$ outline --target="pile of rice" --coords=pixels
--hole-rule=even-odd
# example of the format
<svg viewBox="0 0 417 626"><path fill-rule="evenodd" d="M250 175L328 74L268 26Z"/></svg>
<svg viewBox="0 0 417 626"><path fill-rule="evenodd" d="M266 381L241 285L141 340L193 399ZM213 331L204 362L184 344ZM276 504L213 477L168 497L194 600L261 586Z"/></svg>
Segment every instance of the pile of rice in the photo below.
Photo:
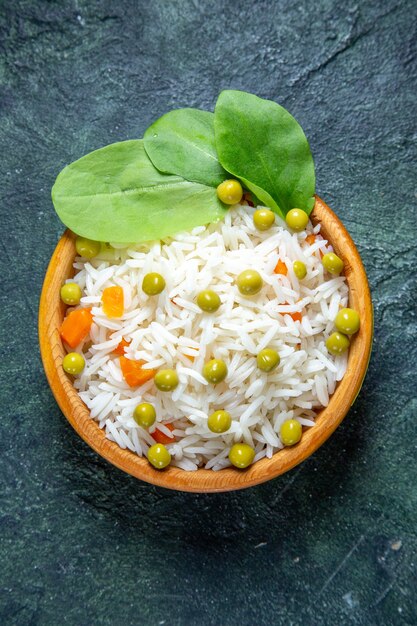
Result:
<svg viewBox="0 0 417 626"><path fill-rule="evenodd" d="M82 374L74 383L79 395L109 439L141 456L155 443L152 438L153 426L148 433L138 426L131 415L139 402L150 402L155 406L159 430L170 436L170 430L160 422L174 424L175 441L167 446L172 456L172 465L191 471L203 467L219 470L230 465L228 454L232 443L243 441L255 447L255 461L272 455L283 447L279 435L281 423L294 418L306 427L313 427L317 409L327 405L337 383L345 374L347 355L335 357L328 353L324 342L334 329L333 321L340 307L348 305L348 291L344 276L334 277L324 273L320 253L331 251L331 246L319 235L320 227L309 224L305 232L290 233L284 222L277 217L275 225L266 232L258 232L253 225L253 208L242 205L229 210L224 221L195 229L166 240L131 246L108 245L91 261L77 257L74 265L76 272L74 279L84 291L80 306L91 306L94 318L90 342L81 347L87 364ZM171 393L158 392L152 380L138 388L130 388L123 379L117 355L111 353L123 338L131 343L125 353L128 358L145 360L149 368L175 368L181 384ZM119 284L124 290L125 312L121 319L108 319L101 310L102 289ZM237 289L236 279L241 270L257 269L264 281L263 291L251 298L244 298ZM224 382L215 386L208 384L201 374L204 363L212 357L225 360L229 374ZM256 354L265 347L276 348L282 360L278 368L267 375L256 367ZM218 436L207 428L207 417L217 409L224 409L232 415L232 426L227 433ZM203 313L194 302L198 292L209 288L219 293L223 305L213 314ZM149 297L141 290L142 278L147 272L159 272L166 280L166 288L159 296ZM299 283L291 267L297 258L307 265L307 277ZM279 258L287 263L288 276L276 275L274 269ZM294 322L288 313L302 311L302 322ZM304 240L310 232L318 235L311 246Z"/></svg>

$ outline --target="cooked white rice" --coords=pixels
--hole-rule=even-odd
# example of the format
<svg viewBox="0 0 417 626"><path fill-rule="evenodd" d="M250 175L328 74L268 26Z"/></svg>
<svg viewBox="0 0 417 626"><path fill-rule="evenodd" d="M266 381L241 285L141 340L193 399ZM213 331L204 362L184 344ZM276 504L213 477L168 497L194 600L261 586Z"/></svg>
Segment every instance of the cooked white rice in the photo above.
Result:
<svg viewBox="0 0 417 626"><path fill-rule="evenodd" d="M325 341L333 329L333 321L340 306L347 306L348 290L344 277L330 277L323 272L319 251L330 251L331 247L319 236L311 246L304 240L309 233L319 234L320 227L310 225L303 233L290 233L278 216L274 227L261 233L253 227L252 207L240 206L229 210L224 221L161 241L126 247L106 245L99 256L90 261L77 257L74 264L76 272L74 279L84 291L80 306L92 306L94 321L91 331L91 341L76 348L86 358L86 367L74 384L91 415L105 431L108 438L143 457L152 443L153 426L148 432L138 426L132 416L135 406L142 401L154 403L159 430L170 436L170 430L161 423L173 423L175 440L167 446L172 456L172 464L187 471L203 467L219 470L229 465L228 454L232 443L243 441L255 447L255 461L272 455L283 447L279 435L281 423L292 417L308 428L314 425L316 410L327 405L337 383L345 374L347 355L334 357L326 350ZM122 338L131 342L125 353L128 358L145 360L149 368L175 368L181 384L171 393L159 393L151 380L139 388L130 388L123 379L118 356L112 353ZM124 290L125 312L120 319L108 319L101 310L102 289L119 284ZM246 268L256 269L264 279L263 290L253 298L243 298L236 286L236 276ZM201 375L204 363L211 358L223 359L228 367L227 380L215 386L209 385ZM148 298L140 288L144 274L152 271L162 273L168 287L158 296ZM233 419L231 429L223 435L213 434L207 427L207 417L218 408L228 411ZM208 287L219 294L222 304L215 314L202 313L195 303L196 293ZM275 348L282 359L279 367L267 375L256 367L256 354L265 347ZM298 282L291 264L298 259L307 264L307 278ZM278 275L273 272L279 257L288 265L288 276ZM295 321L287 314L302 311L302 322Z"/></svg>

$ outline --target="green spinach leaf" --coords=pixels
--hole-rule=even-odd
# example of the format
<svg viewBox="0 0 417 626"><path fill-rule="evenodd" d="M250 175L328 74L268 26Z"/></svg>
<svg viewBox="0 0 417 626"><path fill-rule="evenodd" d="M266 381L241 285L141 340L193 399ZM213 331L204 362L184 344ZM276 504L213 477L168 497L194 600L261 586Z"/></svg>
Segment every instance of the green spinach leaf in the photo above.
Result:
<svg viewBox="0 0 417 626"><path fill-rule="evenodd" d="M96 240L122 243L141 242L164 237L211 222L215 222L223 218L226 210L218 199L214 188L188 181L181 177L161 173L153 165L146 154L142 140L131 140L109 145L87 155L64 168L58 176L52 190L52 197L56 212L65 225L79 235Z"/></svg>
<svg viewBox="0 0 417 626"><path fill-rule="evenodd" d="M172 111L164 115L152 124L145 133L144 138L145 149L149 157L157 169L163 172L179 175L187 180L215 187L228 177L219 162L215 146L214 125L214 114L209 112L191 108L185 108Z"/></svg>
<svg viewBox="0 0 417 626"><path fill-rule="evenodd" d="M314 205L315 177L313 160L308 142L300 125L285 109L278 104L241 91L227 90L220 93L215 110L215 132L216 146L220 161L224 168L243 182L261 201L283 217L291 209L296 207L310 213Z"/></svg>

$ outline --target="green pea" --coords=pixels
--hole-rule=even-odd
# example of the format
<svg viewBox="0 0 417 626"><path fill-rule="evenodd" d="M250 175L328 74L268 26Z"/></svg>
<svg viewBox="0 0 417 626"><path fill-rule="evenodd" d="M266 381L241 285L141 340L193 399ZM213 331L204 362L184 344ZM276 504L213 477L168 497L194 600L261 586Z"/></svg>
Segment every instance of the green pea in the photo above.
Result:
<svg viewBox="0 0 417 626"><path fill-rule="evenodd" d="M265 231L271 228L275 221L275 215L272 211L268 209L263 208L255 211L253 215L253 221L256 228L261 231Z"/></svg>
<svg viewBox="0 0 417 626"><path fill-rule="evenodd" d="M349 348L350 342L347 336L341 333L337 332L333 332L326 341L326 346L328 351L332 354L336 356L341 354Z"/></svg>
<svg viewBox="0 0 417 626"><path fill-rule="evenodd" d="M354 309L348 308L342 308L337 314L335 320L335 326L338 331L347 335L352 335L359 331L360 323L360 318L358 313Z"/></svg>
<svg viewBox="0 0 417 626"><path fill-rule="evenodd" d="M167 392L172 391L178 386L179 382L178 375L176 371L171 369L164 369L158 371L155 376L154 381L156 386L160 391Z"/></svg>
<svg viewBox="0 0 417 626"><path fill-rule="evenodd" d="M157 273L149 273L144 276L142 283L142 289L146 295L152 296L160 294L165 288L166 284L165 280L161 274Z"/></svg>
<svg viewBox="0 0 417 626"><path fill-rule="evenodd" d="M259 369L265 372L270 372L278 366L280 362L280 357L277 351L269 348L265 348L258 353L257 358L257 364Z"/></svg>
<svg viewBox="0 0 417 626"><path fill-rule="evenodd" d="M299 280L300 280L304 279L307 273L306 265L301 261L297 260L293 262L293 269L296 276Z"/></svg>
<svg viewBox="0 0 417 626"><path fill-rule="evenodd" d="M218 410L209 416L207 424L210 431L217 433L223 433L229 430L232 422L230 414L224 410Z"/></svg>
<svg viewBox="0 0 417 626"><path fill-rule="evenodd" d="M262 278L259 273L255 270L248 269L241 272L237 278L237 285L239 290L242 295L247 296L252 296L258 293L262 289L263 283Z"/></svg>
<svg viewBox="0 0 417 626"><path fill-rule="evenodd" d="M330 273L334 275L339 275L342 271L344 267L344 264L342 259L332 252L324 254L322 258L322 264L325 269Z"/></svg>
<svg viewBox="0 0 417 626"><path fill-rule="evenodd" d="M88 259L90 259L98 255L101 249L101 242L95 241L82 237L77 236L75 244L76 250L78 255Z"/></svg>
<svg viewBox="0 0 417 626"><path fill-rule="evenodd" d="M149 403L141 403L135 407L133 414L134 419L137 424L143 428L147 429L153 425L155 421L156 417L156 413L155 409L153 405Z"/></svg>
<svg viewBox="0 0 417 626"><path fill-rule="evenodd" d="M217 311L221 304L221 300L217 293L211 290L205 290L200 292L197 296L197 304L203 311L208 312L213 312Z"/></svg>
<svg viewBox="0 0 417 626"><path fill-rule="evenodd" d="M297 208L292 208L287 214L285 219L288 226L293 230L297 232L303 231L306 227L308 223L308 216L306 212L302 210Z"/></svg>
<svg viewBox="0 0 417 626"><path fill-rule="evenodd" d="M242 187L239 181L232 179L226 180L219 184L217 188L217 194L220 200L224 203L228 205L233 205L238 203L242 200L243 191Z"/></svg>
<svg viewBox="0 0 417 626"><path fill-rule="evenodd" d="M302 434L302 427L298 420L290 419L285 421L282 425L280 429L280 436L282 443L286 446L290 446L294 445L300 441Z"/></svg>
<svg viewBox="0 0 417 626"><path fill-rule="evenodd" d="M82 355L74 352L66 354L63 360L63 364L62 365L65 372L73 376L78 375L84 370L85 364L85 360Z"/></svg>
<svg viewBox="0 0 417 626"><path fill-rule="evenodd" d="M147 457L149 461L154 468L159 470L163 469L169 465L171 461L171 456L165 445L157 443L152 446L148 449Z"/></svg>
<svg viewBox="0 0 417 626"><path fill-rule="evenodd" d="M73 283L67 283L62 286L60 292L61 299L65 304L73 306L79 304L82 294L80 286L76 283L72 282Z"/></svg>
<svg viewBox="0 0 417 626"><path fill-rule="evenodd" d="M235 443L231 448L229 454L229 459L232 464L233 465L238 468L241 469L247 468L253 462L255 455L255 450L249 445L245 443Z"/></svg>
<svg viewBox="0 0 417 626"><path fill-rule="evenodd" d="M228 372L226 363L224 361L217 359L213 359L204 364L203 371L203 375L209 383L214 384L214 385L223 381L226 377Z"/></svg>

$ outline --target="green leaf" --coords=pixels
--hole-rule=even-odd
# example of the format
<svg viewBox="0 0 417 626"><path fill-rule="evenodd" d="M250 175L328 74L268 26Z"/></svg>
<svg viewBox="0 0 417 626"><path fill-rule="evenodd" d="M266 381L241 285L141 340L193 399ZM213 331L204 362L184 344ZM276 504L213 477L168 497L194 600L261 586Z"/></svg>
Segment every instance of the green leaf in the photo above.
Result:
<svg viewBox="0 0 417 626"><path fill-rule="evenodd" d="M187 180L216 187L229 176L220 165L215 145L214 126L214 114L209 112L191 108L185 108L172 111L164 115L151 125L145 133L144 140L145 150L156 168L163 172L179 175Z"/></svg>
<svg viewBox="0 0 417 626"><path fill-rule="evenodd" d="M132 140L113 144L92 152L64 168L58 176L52 190L52 198L57 214L66 226L79 235L95 240L123 243L140 242L161 238L211 222L216 222L224 217L226 210L218 199L215 188L185 180L180 177L161 173L153 165L146 154L142 140Z"/></svg>
<svg viewBox="0 0 417 626"><path fill-rule="evenodd" d="M216 145L220 161L225 169L243 182L259 199L263 203L285 218L288 211L293 208L301 208L309 214L314 206L315 179L314 164L308 142L301 127L293 117L280 105L245 92L229 90L220 93L215 110L215 131Z"/></svg>

